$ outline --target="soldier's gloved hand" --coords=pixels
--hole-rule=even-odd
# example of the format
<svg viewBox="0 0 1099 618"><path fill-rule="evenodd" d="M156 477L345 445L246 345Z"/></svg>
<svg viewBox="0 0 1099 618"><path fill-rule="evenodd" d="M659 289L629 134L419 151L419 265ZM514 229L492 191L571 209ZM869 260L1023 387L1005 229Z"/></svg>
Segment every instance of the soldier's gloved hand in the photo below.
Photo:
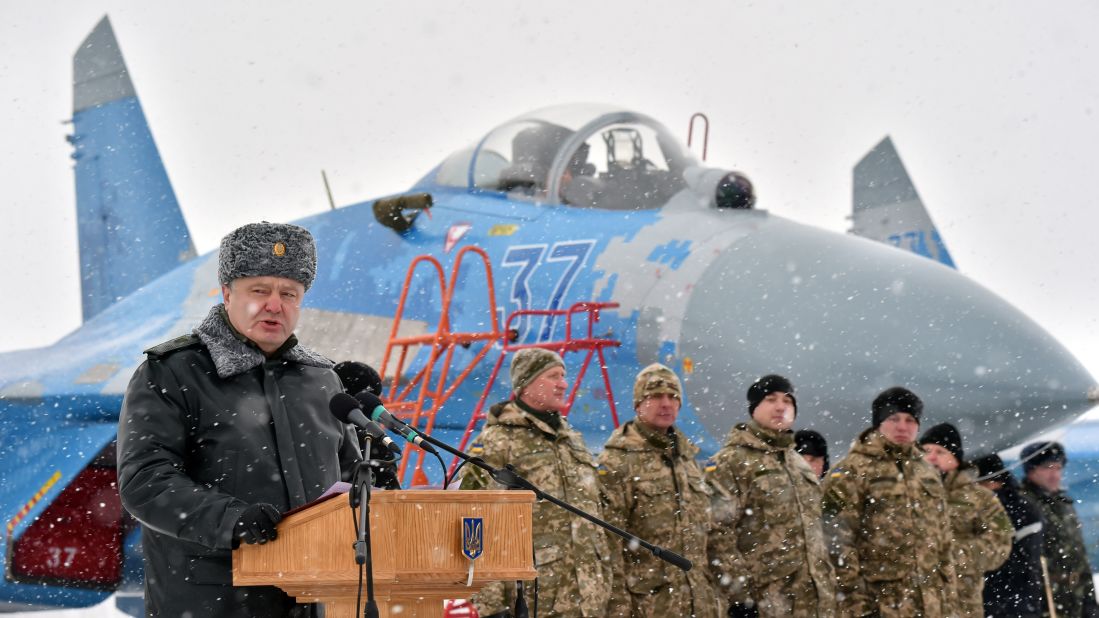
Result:
<svg viewBox="0 0 1099 618"><path fill-rule="evenodd" d="M512 618L512 615L510 611L505 610L505 611L498 612L491 615L485 616L481 618Z"/></svg>
<svg viewBox="0 0 1099 618"><path fill-rule="evenodd" d="M264 503L258 503L247 507L241 515L234 527L234 536L244 542L250 544L258 543L262 544L277 539L276 525L283 518L277 508L270 504Z"/></svg>
<svg viewBox="0 0 1099 618"><path fill-rule="evenodd" d="M758 618L759 615L757 607L754 605L749 606L741 603L734 603L729 606L728 613L729 618Z"/></svg>

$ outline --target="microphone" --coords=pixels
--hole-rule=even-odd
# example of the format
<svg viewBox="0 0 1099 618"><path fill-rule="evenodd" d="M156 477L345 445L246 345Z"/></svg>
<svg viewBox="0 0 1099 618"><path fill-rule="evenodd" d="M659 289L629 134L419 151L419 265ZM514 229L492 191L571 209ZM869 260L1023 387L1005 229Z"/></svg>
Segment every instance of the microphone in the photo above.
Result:
<svg viewBox="0 0 1099 618"><path fill-rule="evenodd" d="M363 410L371 410L370 415L371 419L379 422L402 436L407 441L432 454L438 454L433 446L423 439L421 435L406 424L390 414L384 407L380 399L374 394L368 390L364 390L354 396Z"/></svg>
<svg viewBox="0 0 1099 618"><path fill-rule="evenodd" d="M367 418L364 414L357 399L345 393L337 393L330 401L330 410L341 422L351 424L365 431L374 439L380 439L391 452L398 456L402 449L393 441L377 423Z"/></svg>

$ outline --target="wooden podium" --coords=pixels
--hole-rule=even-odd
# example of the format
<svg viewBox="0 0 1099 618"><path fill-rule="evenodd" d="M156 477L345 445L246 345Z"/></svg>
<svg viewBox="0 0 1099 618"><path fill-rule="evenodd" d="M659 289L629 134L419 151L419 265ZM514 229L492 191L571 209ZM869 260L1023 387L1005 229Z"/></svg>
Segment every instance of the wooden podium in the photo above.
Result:
<svg viewBox="0 0 1099 618"><path fill-rule="evenodd" d="M491 581L534 580L531 525L534 494L528 491L373 490L370 506L370 526L375 596L382 618L393 616L403 618L442 617L444 599L465 599ZM244 545L233 552L233 585L275 585L302 603L325 603L326 618L355 618L359 568L354 559L355 520L345 493L287 516L278 526L279 539L267 544ZM473 585L466 587L470 561L463 554L463 520L466 516L483 518L483 554L474 561ZM366 603L366 583L364 574L362 604Z"/></svg>

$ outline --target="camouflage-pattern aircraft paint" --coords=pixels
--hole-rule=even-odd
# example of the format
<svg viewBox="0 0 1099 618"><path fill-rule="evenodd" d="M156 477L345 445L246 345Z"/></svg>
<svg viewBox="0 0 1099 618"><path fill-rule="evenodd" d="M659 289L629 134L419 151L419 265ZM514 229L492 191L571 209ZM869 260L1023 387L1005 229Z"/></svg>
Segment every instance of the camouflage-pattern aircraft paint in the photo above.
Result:
<svg viewBox="0 0 1099 618"><path fill-rule="evenodd" d="M789 376L798 387L799 424L820 429L839 452L869 421L869 400L884 387L904 383L925 397L929 420L953 420L965 434L973 452L999 449L1078 415L1093 404L1086 395L1096 382L1059 343L1006 302L943 264L881 243L816 229L750 206L743 176L701 166L660 123L641 114L605 106L581 105L541 110L507 122L431 170L409 193L428 192L435 199L429 215L399 221L376 216L369 202L298 220L316 236L321 267L302 314L300 339L334 358L379 363L408 264L417 255L432 254L447 262L461 246L477 244L489 254L496 276L496 302L501 316L517 309L563 308L584 300L620 303L618 310L605 312L597 328L622 342L606 356L619 409L628 420L631 382L639 368L659 360L683 377L686 399L679 423L706 453L713 453L729 428L747 417L744 392L753 379L771 371ZM124 389L145 348L190 330L219 299L216 252L197 257L106 17L75 55L73 136L86 324L50 347L0 355L0 514L7 521L5 577L0 592L11 608L94 604L120 584L131 590L141 579L135 532L124 523L112 488L114 428ZM456 443L488 378L487 362L453 396L436 421L436 437ZM601 445L613 428L601 388L588 379L569 415L591 445ZM484 330L484 277L472 272L458 284L452 311L453 330ZM405 329L426 332L439 320L439 298L419 282L405 313ZM520 341L534 342L562 336L561 321L534 319L519 323ZM893 212L884 237L905 238L905 225L930 225L930 218L909 223ZM872 192L864 209L892 205L900 193ZM496 384L495 397L506 398L505 385ZM458 349L455 364L472 353Z"/></svg>

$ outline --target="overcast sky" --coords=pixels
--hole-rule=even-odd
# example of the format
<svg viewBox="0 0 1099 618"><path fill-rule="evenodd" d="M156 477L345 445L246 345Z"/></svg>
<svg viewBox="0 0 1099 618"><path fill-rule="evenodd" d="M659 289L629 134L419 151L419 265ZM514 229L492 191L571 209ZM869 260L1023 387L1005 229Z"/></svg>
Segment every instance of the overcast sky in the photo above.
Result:
<svg viewBox="0 0 1099 618"><path fill-rule="evenodd" d="M109 14L198 250L210 251L224 233L245 222L290 220L328 209L319 170L326 169L339 205L405 189L438 161L512 116L550 104L593 100L626 106L656 117L685 138L689 114L703 110L712 120L709 163L745 171L757 186L760 208L840 232L848 226L852 165L883 136L889 133L962 272L1014 303L1057 337L1099 376L1099 251L1095 186L1099 137L1099 73L1095 69L1099 5L1091 0L1038 5L1032 2L560 2L231 2L162 2L4 1L0 25L0 191L5 227L0 256L12 284L0 311L4 326L0 349L47 345L80 324L72 171L64 121L71 116L71 55L103 14Z"/></svg>
<svg viewBox="0 0 1099 618"><path fill-rule="evenodd" d="M1099 31L1099 3L1087 0L1039 4L1027 1L662 2L340 2L131 2L7 0L0 7L0 199L4 225L0 254L10 289L0 307L0 350L46 345L80 325L73 183L64 121L71 116L71 55L103 14L109 14L199 251L210 251L224 233L245 222L291 220L327 209L319 170L327 170L338 203L345 204L404 189L450 152L466 145L508 118L545 105L581 101L616 103L656 117L684 137L689 114L703 110L712 120L709 163L745 171L758 187L761 207L793 219L842 232L850 209L851 166L884 135L890 134L961 271L1012 302L1050 331L1099 376L1099 217L1095 193L1099 131L1099 76L1095 32Z"/></svg>

